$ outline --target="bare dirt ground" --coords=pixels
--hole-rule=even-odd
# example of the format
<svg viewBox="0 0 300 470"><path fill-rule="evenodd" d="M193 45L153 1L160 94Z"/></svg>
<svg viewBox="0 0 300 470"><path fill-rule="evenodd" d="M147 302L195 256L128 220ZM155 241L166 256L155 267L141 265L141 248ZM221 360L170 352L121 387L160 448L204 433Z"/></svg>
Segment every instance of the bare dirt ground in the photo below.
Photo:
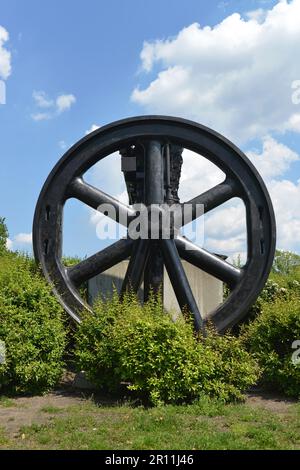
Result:
<svg viewBox="0 0 300 470"><path fill-rule="evenodd" d="M257 407L261 407L272 412L279 414L286 414L288 410L291 405L297 403L297 400L289 399L280 395L269 393L271 392L257 392L255 393L247 394L246 403L248 406Z"/></svg>
<svg viewBox="0 0 300 470"><path fill-rule="evenodd" d="M44 409L48 408L63 409L71 405L77 404L86 399L79 394L75 395L67 394L62 391L58 391L43 396L23 397L11 399L11 406L0 407L0 427L4 428L11 437L16 437L19 433L20 428L34 424L43 424L47 422L51 419L51 414L40 412Z"/></svg>
<svg viewBox="0 0 300 470"><path fill-rule="evenodd" d="M4 429L11 438L18 437L23 426L29 426L33 424L39 425L49 423L58 413L65 414L68 407L81 404L88 400L92 400L100 405L105 406L116 404L117 400L114 396L94 394L91 390L84 390L74 387L74 375L69 374L58 390L41 396L10 398L0 406L0 428ZM257 391L247 394L245 405L255 408L263 408L277 414L283 415L287 414L290 406L297 402L294 400L290 400L284 397L266 392Z"/></svg>

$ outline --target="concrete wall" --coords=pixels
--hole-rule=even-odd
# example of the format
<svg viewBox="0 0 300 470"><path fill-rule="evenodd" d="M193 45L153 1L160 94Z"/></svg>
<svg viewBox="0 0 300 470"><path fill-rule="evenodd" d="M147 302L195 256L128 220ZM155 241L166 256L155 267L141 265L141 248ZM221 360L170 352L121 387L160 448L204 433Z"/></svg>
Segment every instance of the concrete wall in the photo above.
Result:
<svg viewBox="0 0 300 470"><path fill-rule="evenodd" d="M184 268L197 303L201 313L204 317L212 310L216 308L219 304L223 302L223 283L215 278L198 269L186 261L181 261ZM128 261L124 261L111 268L97 276L91 279L88 284L89 303L92 305L96 298L100 295L105 298L109 298L112 294L114 287L119 291L128 265ZM167 273L165 269L164 278L164 303L166 310L176 313L181 312ZM142 285L138 295L142 301L143 298L143 286Z"/></svg>

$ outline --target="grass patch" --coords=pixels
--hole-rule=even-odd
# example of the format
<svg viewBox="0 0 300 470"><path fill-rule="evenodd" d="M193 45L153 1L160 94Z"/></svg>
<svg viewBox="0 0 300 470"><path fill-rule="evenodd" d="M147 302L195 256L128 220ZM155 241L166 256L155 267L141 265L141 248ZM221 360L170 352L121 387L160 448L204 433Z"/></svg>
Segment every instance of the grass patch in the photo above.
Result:
<svg viewBox="0 0 300 470"><path fill-rule="evenodd" d="M5 396L0 396L0 407L6 407L4 408L13 407L15 406L15 402L10 398Z"/></svg>
<svg viewBox="0 0 300 470"><path fill-rule="evenodd" d="M43 406L40 410L42 413L57 414L62 412L64 410L61 408L50 405L46 405L48 406Z"/></svg>
<svg viewBox="0 0 300 470"><path fill-rule="evenodd" d="M39 425L35 424L20 429L20 438L9 442L2 442L1 448L30 449L88 449L92 450L151 449L193 450L208 449L300 449L300 404L290 405L284 413L278 413L258 407L241 404L224 404L219 401L204 399L195 404L187 406L179 406L171 405L153 408L125 406L99 406L89 400L79 405L73 405L64 409L63 415L53 417L50 423ZM43 407L41 413L49 412L53 407Z"/></svg>
<svg viewBox="0 0 300 470"><path fill-rule="evenodd" d="M5 431L1 426L0 429L0 447L2 447L2 446L7 444L8 442L8 441Z"/></svg>

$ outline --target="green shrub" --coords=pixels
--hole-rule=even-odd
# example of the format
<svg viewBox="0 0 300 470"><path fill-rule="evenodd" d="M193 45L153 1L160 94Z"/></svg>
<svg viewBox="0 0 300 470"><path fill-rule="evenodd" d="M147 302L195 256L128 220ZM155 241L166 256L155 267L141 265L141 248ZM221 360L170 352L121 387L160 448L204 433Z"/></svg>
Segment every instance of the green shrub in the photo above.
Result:
<svg viewBox="0 0 300 470"><path fill-rule="evenodd" d="M276 250L272 270L268 279L265 284L265 285L256 301L249 310L246 324L253 320L262 313L263 305L267 302L272 303L278 300L289 300L295 297L295 295L300 297L300 256L295 253L286 251ZM231 291L225 283L224 286L224 298L226 299ZM233 331L238 335L239 334L241 325L236 325ZM235 263L239 266L239 263Z"/></svg>
<svg viewBox="0 0 300 470"><path fill-rule="evenodd" d="M279 299L287 299L288 295L288 292L286 288L282 286L277 282L271 279L268 279L259 297L262 302L273 302Z"/></svg>
<svg viewBox="0 0 300 470"><path fill-rule="evenodd" d="M191 322L180 319L174 323L168 314L163 314L160 305L152 300L142 308L133 296L129 296L120 304L115 295L111 302L100 302L95 309L95 315L86 315L76 334L77 343L75 353L79 369L85 370L88 378L97 386L108 386L111 390L122 382L129 383L128 388L136 391L153 404L189 402L198 398L202 395L217 397L226 401L242 398L242 393L257 380L258 368L255 362L241 346L239 340L230 336L219 337L211 331L205 340L195 338Z"/></svg>
<svg viewBox="0 0 300 470"><path fill-rule="evenodd" d="M279 299L272 303L265 302L262 306L262 313L251 323L245 327L242 336L242 341L250 352L257 360L262 370L262 377L263 383L274 390L278 390L283 392L290 396L300 397L300 364L296 365L292 363L292 343L297 340L300 340L300 298L296 296L287 300Z"/></svg>
<svg viewBox="0 0 300 470"><path fill-rule="evenodd" d="M258 298L249 310L247 318L240 324L234 327L234 331L238 336L244 324L248 324L254 320L262 313L264 303L272 303L278 300L287 300L292 297L297 289L297 281L295 281L295 284L288 284L287 279L285 279L286 276L278 275L276 281L271 278L268 279Z"/></svg>
<svg viewBox="0 0 300 470"><path fill-rule="evenodd" d="M282 274L283 275L287 275L293 273L300 265L300 255L297 254L289 251L280 250L276 250L276 251L273 263L272 270L273 272Z"/></svg>
<svg viewBox="0 0 300 470"><path fill-rule="evenodd" d="M0 365L0 386L14 392L21 392L32 393L45 391L54 386L61 376L63 363L62 358L66 340L61 307L53 296L47 283L40 275L32 259L16 253L8 253L0 258L0 340L4 341L6 349L6 362Z"/></svg>

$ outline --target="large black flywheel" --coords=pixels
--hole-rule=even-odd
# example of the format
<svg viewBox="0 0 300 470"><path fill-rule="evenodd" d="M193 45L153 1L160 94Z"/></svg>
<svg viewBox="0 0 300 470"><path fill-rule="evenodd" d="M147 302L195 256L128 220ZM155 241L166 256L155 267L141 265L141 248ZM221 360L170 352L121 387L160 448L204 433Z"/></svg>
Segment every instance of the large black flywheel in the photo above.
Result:
<svg viewBox="0 0 300 470"><path fill-rule="evenodd" d="M62 305L72 318L79 322L81 309L89 308L79 294L79 285L125 259L130 259L120 295L130 288L137 291L143 281L145 297L153 290L158 292L163 280L163 269L165 265L181 310L186 309L193 313L196 331L203 330L207 321L211 320L219 332L223 332L243 319L262 289L270 271L275 251L275 220L271 201L261 177L246 156L228 140L212 130L199 124L179 118L160 116L145 116L122 120L103 127L86 136L71 148L56 165L48 177L40 194L34 217L33 234L34 253ZM130 203L142 203L148 208L152 206L163 212L163 207L179 203L176 191L179 181L177 168L180 164L184 147L208 159L223 171L226 176L223 182L192 199L180 204L182 210L188 203L192 208L191 219L198 217L197 206L202 205L205 214L234 197L240 198L245 206L247 234L247 261L242 268L235 267L226 261L189 241L177 230L171 230L169 239L163 235L163 227L158 227L159 237L136 238L128 236L71 267L64 267L62 260L62 230L64 205L69 198L75 198L95 209L101 210L109 205L113 207L118 222L128 226L139 215L132 205L128 206L84 181L83 175L95 163L116 151L120 152ZM182 259L224 282L230 289L230 293L223 304L203 318L194 297L182 264Z"/></svg>

